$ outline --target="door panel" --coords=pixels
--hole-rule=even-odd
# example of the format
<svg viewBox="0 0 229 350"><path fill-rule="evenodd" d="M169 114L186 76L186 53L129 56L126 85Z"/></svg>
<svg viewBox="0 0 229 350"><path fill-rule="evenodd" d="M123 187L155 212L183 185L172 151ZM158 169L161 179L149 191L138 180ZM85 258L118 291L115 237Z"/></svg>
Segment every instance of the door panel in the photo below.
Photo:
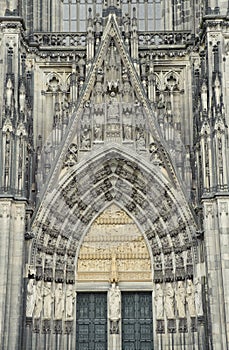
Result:
<svg viewBox="0 0 229 350"><path fill-rule="evenodd" d="M142 292L130 293L122 293L122 350L153 350L153 331L152 308L152 294Z"/></svg>
<svg viewBox="0 0 229 350"><path fill-rule="evenodd" d="M77 293L77 311L76 338L76 350L107 350L107 293Z"/></svg>

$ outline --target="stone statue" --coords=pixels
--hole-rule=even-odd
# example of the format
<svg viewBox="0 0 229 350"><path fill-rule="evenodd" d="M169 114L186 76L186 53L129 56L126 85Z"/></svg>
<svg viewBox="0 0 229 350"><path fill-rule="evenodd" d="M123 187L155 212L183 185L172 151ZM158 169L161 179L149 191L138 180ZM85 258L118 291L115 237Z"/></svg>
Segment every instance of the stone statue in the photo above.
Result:
<svg viewBox="0 0 229 350"><path fill-rule="evenodd" d="M194 292L195 294L194 286L192 280L188 279L190 280L187 280L186 298L186 299L188 307L188 310L191 317L195 317L196 315L195 304L195 300Z"/></svg>
<svg viewBox="0 0 229 350"><path fill-rule="evenodd" d="M141 129L139 128L136 133L136 141L137 149L140 150L145 150L146 143L145 138L144 132L142 128Z"/></svg>
<svg viewBox="0 0 229 350"><path fill-rule="evenodd" d="M128 36L130 31L130 18L128 14L129 13L126 13L123 19L123 27L125 35L126 36Z"/></svg>
<svg viewBox="0 0 229 350"><path fill-rule="evenodd" d="M110 94L110 99L108 107L108 122L115 122L119 121L120 116L119 115L119 107L116 95L113 91Z"/></svg>
<svg viewBox="0 0 229 350"><path fill-rule="evenodd" d="M158 145L154 142L152 142L149 146L149 151L151 155L150 160L154 163L158 164L161 163L159 153L159 149Z"/></svg>
<svg viewBox="0 0 229 350"><path fill-rule="evenodd" d="M131 101L131 86L128 79L128 76L124 75L123 78L123 102L130 103Z"/></svg>
<svg viewBox="0 0 229 350"><path fill-rule="evenodd" d="M156 318L159 319L163 318L164 313L163 304L163 290L160 284L156 284L155 298L156 314Z"/></svg>
<svg viewBox="0 0 229 350"><path fill-rule="evenodd" d="M73 291L73 287L72 285L68 285L66 291L66 319L68 319L68 320L73 318L73 308L75 300L75 292Z"/></svg>
<svg viewBox="0 0 229 350"><path fill-rule="evenodd" d="M12 103L13 91L13 85L11 79L9 78L6 85L6 104L7 108L10 108Z"/></svg>
<svg viewBox="0 0 229 350"><path fill-rule="evenodd" d="M36 297L36 289L35 280L33 279L29 279L27 286L27 291L26 308L26 317L31 317L33 316L33 312L35 307Z"/></svg>
<svg viewBox="0 0 229 350"><path fill-rule="evenodd" d="M65 158L64 165L65 166L69 167L73 166L77 163L78 157L78 148L76 144L74 143L73 143L69 146L68 151Z"/></svg>
<svg viewBox="0 0 229 350"><path fill-rule="evenodd" d="M219 78L217 73L217 75L215 81L214 87L215 93L215 98L216 106L219 106L220 104L221 92L221 88Z"/></svg>
<svg viewBox="0 0 229 350"><path fill-rule="evenodd" d="M83 149L89 149L90 147L90 143L91 139L90 136L90 132L89 128L85 127L82 131L81 140L81 145Z"/></svg>
<svg viewBox="0 0 229 350"><path fill-rule="evenodd" d="M94 139L100 141L102 140L102 125L98 124L97 123L94 127Z"/></svg>
<svg viewBox="0 0 229 350"><path fill-rule="evenodd" d="M207 111L208 103L208 89L206 83L207 82L204 82L201 88L201 95L202 109L203 111Z"/></svg>
<svg viewBox="0 0 229 350"><path fill-rule="evenodd" d="M185 318L186 315L185 310L185 289L182 281L178 281L177 286L176 294L175 296L176 300L176 304L178 312L178 316L181 318Z"/></svg>
<svg viewBox="0 0 229 350"><path fill-rule="evenodd" d="M108 291L108 316L110 320L110 332L113 334L118 334L119 332L119 321L121 317L121 293L118 286L117 287L115 283L112 283L112 285L110 289Z"/></svg>
<svg viewBox="0 0 229 350"><path fill-rule="evenodd" d="M166 315L168 319L171 319L175 317L174 312L174 292L173 287L171 283L167 283L165 293L165 309Z"/></svg>
<svg viewBox="0 0 229 350"><path fill-rule="evenodd" d="M20 89L19 100L20 108L20 112L23 113L25 112L26 95L25 86L22 82Z"/></svg>
<svg viewBox="0 0 229 350"><path fill-rule="evenodd" d="M124 126L124 139L127 140L131 140L132 136L132 129L131 125L127 124L125 125Z"/></svg>
<svg viewBox="0 0 229 350"><path fill-rule="evenodd" d="M198 316L202 316L203 315L203 311L202 296L202 288L201 283L198 277L194 280L195 292L195 300L196 312Z"/></svg>
<svg viewBox="0 0 229 350"><path fill-rule="evenodd" d="M36 319L40 318L42 309L42 281L38 281L36 287L36 296L35 303L34 314L34 318Z"/></svg>
<svg viewBox="0 0 229 350"><path fill-rule="evenodd" d="M55 319L62 319L63 314L64 310L64 294L62 286L63 285L59 283L56 288L55 293Z"/></svg>
<svg viewBox="0 0 229 350"><path fill-rule="evenodd" d="M94 22L95 26L95 30L96 36L100 35L102 28L102 20L99 14L97 12Z"/></svg>
<svg viewBox="0 0 229 350"><path fill-rule="evenodd" d="M44 318L49 319L51 319L52 306L53 300L53 294L51 288L51 282L48 282L44 283L43 293L44 301Z"/></svg>

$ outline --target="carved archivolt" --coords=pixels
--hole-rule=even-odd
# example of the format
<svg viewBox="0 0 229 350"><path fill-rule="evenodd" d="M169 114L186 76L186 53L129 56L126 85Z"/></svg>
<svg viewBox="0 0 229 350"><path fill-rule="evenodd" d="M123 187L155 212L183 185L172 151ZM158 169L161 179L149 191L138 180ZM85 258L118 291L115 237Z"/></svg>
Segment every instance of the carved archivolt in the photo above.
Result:
<svg viewBox="0 0 229 350"><path fill-rule="evenodd" d="M89 270L98 271L104 267L107 281L109 275L112 251L112 241L106 240L107 250L101 250L101 259L96 248L97 242L90 248L87 241L92 234L93 230L99 231L101 236L105 235L104 231L107 224L111 233L117 222L121 222L120 227L134 228L134 232L138 233L137 226L133 224L132 217L138 223L147 240L153 256L152 266L154 282L159 283L163 281L168 283L174 281L192 277L194 273L194 256L196 242L195 229L195 224L181 192L170 183L152 167L149 173L143 165L131 158L114 150L96 156L85 168L77 169L64 181L57 191L55 190L49 196L48 202L44 201L42 206L33 225L33 231L36 238L33 243L30 263L36 267L36 277L48 282L54 280L58 283L75 283L77 253L85 232L89 232L83 243L78 262L81 273L87 271L90 281ZM117 267L121 271L129 271L129 276L132 268L126 251L121 259L122 241L118 244L119 250L115 249ZM117 203L124 211L121 216L110 218L100 214L112 203ZM134 244L138 245L138 259L141 250L145 260L146 258L146 248L141 247L145 241L139 241L136 236L136 242L130 238L128 247L134 251ZM126 278L123 273L119 275L122 280ZM91 262L96 260L97 267ZM137 280L142 278L140 273ZM79 274L79 279L83 276Z"/></svg>

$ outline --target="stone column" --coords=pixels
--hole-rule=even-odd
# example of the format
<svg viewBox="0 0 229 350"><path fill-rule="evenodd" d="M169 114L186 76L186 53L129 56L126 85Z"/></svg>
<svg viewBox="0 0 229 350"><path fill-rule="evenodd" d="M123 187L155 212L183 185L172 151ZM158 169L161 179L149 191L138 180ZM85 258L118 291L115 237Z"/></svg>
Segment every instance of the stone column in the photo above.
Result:
<svg viewBox="0 0 229 350"><path fill-rule="evenodd" d="M26 215L25 210L25 203L15 203L13 212L14 218L12 230L10 234L12 241L13 241L11 253L9 257L9 269L11 269L10 301L9 332L8 336L9 340L9 349L20 349L20 337L19 333L22 328L22 313L21 315L23 301L22 294L22 287L23 281L22 277L23 273L24 251L24 246L25 220Z"/></svg>
<svg viewBox="0 0 229 350"><path fill-rule="evenodd" d="M25 219L25 203L21 202L16 203L10 200L0 203L3 209L4 214L0 219L0 224L2 229L0 237L0 245L4 252L1 256L2 263L0 271L0 278L2 285L0 288L1 311L0 309L1 325L2 329L1 333L3 337L1 340L1 349L8 349L15 350L21 348L21 338L22 316L21 312L23 300L22 297L22 285L23 253L24 241Z"/></svg>
<svg viewBox="0 0 229 350"><path fill-rule="evenodd" d="M225 320L226 335L227 349L229 348L229 251L228 253L229 241L229 199L222 197L218 199L217 205L218 209L219 234L220 240L220 244L221 250L220 248L221 263L222 273L223 285L223 289L221 292L224 298Z"/></svg>
<svg viewBox="0 0 229 350"><path fill-rule="evenodd" d="M214 199L205 199L203 204L204 206L204 226L207 262L208 280L208 287L210 319L210 325L212 333L213 350L224 350L228 349L227 321L229 316L228 308L229 292L228 272L229 267L228 256L228 230L229 232L228 217L225 221L226 216L221 212L219 210L219 203ZM228 207L228 201L226 198L224 201Z"/></svg>
<svg viewBox="0 0 229 350"><path fill-rule="evenodd" d="M0 225L1 229L0 240L0 267L1 265L0 272L0 349L3 349L4 331L6 319L5 318L5 305L6 301L7 283L7 268L8 262L9 240L10 223L11 209L11 200L2 200L0 203Z"/></svg>

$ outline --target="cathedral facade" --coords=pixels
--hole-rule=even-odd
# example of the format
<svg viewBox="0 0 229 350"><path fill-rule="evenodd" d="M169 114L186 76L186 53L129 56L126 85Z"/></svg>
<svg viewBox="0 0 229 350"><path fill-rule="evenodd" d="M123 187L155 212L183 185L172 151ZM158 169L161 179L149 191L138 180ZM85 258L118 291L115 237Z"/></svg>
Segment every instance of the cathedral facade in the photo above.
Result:
<svg viewBox="0 0 229 350"><path fill-rule="evenodd" d="M229 350L229 153L228 136L229 110L229 3L225 0L126 0L120 1L82 0L0 0L0 264L0 350L192 350Z"/></svg>

